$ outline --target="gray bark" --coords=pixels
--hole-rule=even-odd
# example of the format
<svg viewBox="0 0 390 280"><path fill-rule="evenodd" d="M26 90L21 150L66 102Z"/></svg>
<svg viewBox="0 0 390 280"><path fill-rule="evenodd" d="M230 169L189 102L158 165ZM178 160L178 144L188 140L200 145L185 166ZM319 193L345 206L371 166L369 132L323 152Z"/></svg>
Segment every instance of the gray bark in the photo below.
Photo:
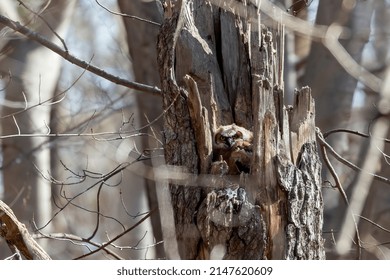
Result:
<svg viewBox="0 0 390 280"><path fill-rule="evenodd" d="M11 251L14 255L13 256L14 259L21 259L21 254L25 258L29 260L51 260L50 256L46 253L32 237L28 231L25 225L18 220L12 210L4 202L0 200L0 220L1 224L0 235L3 239L4 238Z"/></svg>
<svg viewBox="0 0 390 280"><path fill-rule="evenodd" d="M314 103L308 87L296 92L294 106L286 109L283 105L282 71L281 63L283 55L283 27L269 31L265 26L253 24L250 29L247 20L203 1L183 1L181 14L178 7L174 7L171 14L168 6L158 42L158 59L163 97L165 149L166 164L181 166L191 173L200 174L210 169L212 153L212 135L217 126L235 123L254 131L254 147L250 173L238 177L212 176L206 188L172 183L169 188L179 254L182 259L207 259L212 258L237 259L325 259L322 235L322 222L321 169L315 145Z"/></svg>

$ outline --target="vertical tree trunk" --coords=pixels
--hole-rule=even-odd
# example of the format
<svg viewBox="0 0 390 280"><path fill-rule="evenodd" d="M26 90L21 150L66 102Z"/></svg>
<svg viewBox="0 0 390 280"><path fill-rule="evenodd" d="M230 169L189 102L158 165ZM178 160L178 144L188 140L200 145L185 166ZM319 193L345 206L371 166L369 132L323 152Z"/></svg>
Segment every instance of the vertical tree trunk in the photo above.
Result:
<svg viewBox="0 0 390 280"><path fill-rule="evenodd" d="M389 47L390 41L387 35L388 32L386 27L390 25L390 2L383 0L373 2L374 9L375 8L371 29L371 44L372 57L364 66L377 76L385 80L389 61ZM362 216L374 222L384 228L389 228L390 224L388 208L389 197L388 186L382 182L374 180L364 205ZM386 242L387 236L385 231L378 230L374 225L362 219L359 225L359 230L362 240L367 240L371 243L381 245L365 248L362 252L362 259L389 259L388 246ZM373 105L380 103L380 95L365 87L364 108L358 108L355 117L355 121L351 124L356 131L368 131L378 121L378 106ZM363 166L369 144L370 139L363 139L355 143L358 166ZM390 171L390 167L387 163L385 157L377 165L377 174L385 177L389 177ZM383 151L384 155L390 155L390 146L386 145ZM358 175L353 182L356 183ZM386 138L389 139L390 135L389 133Z"/></svg>
<svg viewBox="0 0 390 280"><path fill-rule="evenodd" d="M159 10L159 3L155 1L148 2L136 0L131 1L123 0L119 0L118 4L122 12L134 16L156 23L157 24L132 19L124 18L128 44L132 63L135 81L150 85L159 86L159 76L157 66L157 62L156 45L159 28L158 24L162 22L162 10ZM138 127L146 127L142 132L146 131L148 135L154 135L161 141L162 121L161 117L162 109L162 100L160 96L146 95L141 93L136 95L138 122ZM149 137L145 137L140 139L138 147L142 151L146 151L151 150L151 158L158 158L157 150L160 148L157 142ZM155 181L150 179L145 178L145 184L147 191L148 200L150 209L158 207L158 203L156 191ZM163 239L161 230L160 217L159 211L155 211L151 218L154 236L157 242ZM156 258L161 258L165 257L163 246L156 246ZM155 176L150 173L150 177ZM151 123L150 127L146 126Z"/></svg>
<svg viewBox="0 0 390 280"><path fill-rule="evenodd" d="M314 103L308 87L295 93L294 107L285 108L283 104L283 46L284 32L282 26L276 26L271 30L261 24L262 15L256 13L256 9L243 3L244 13L239 15L222 9L207 1L182 1L182 6L166 6L165 20L160 33L158 43L158 58L164 107L165 156L167 164L185 167L188 172L200 175L203 184L170 184L170 190L179 256L184 259L204 259L213 258L236 259L321 259L325 258L322 235L322 222L321 169L315 144ZM249 173L238 176L207 176L210 170L212 156L213 134L218 126L234 123L254 131L252 160Z"/></svg>
<svg viewBox="0 0 390 280"><path fill-rule="evenodd" d="M356 88L357 80L348 73L346 71L323 44L319 43L312 43L311 50L307 62L305 74L302 83L304 85L311 85L312 90L317 103L317 122L319 127L324 131L337 128L348 123L352 102L354 92ZM372 3L369 1L357 1L355 9L349 9L342 6L343 1L339 0L330 5L328 1L321 0L319 3L316 24L325 25L329 25L336 23L349 28L352 36L346 40L339 40L355 61L360 62L364 46L368 42L372 11ZM335 144L341 147L339 138Z"/></svg>
<svg viewBox="0 0 390 280"><path fill-rule="evenodd" d="M2 116L7 116L2 119L1 125L2 135L25 134L43 134L48 133L48 126L50 122L50 113L51 107L47 105L42 105L42 102L49 101L53 96L60 72L61 58L50 50L29 40L17 39L9 42L5 48L8 52L6 57L2 59L0 69L5 77L9 73L13 76L6 89L5 101L2 110ZM42 176L41 172L45 174L50 171L50 155L49 148L43 144L48 142L48 137L33 137L25 136L6 139L2 141L3 162L2 169L4 178L5 196L5 201L15 201L13 208L17 217L28 224L34 219L38 227L44 226L50 219L52 214L51 207L51 183ZM55 1L48 6L51 14L41 14L50 26L59 36L64 37L70 22L72 10L76 1ZM51 30L38 19L41 24L39 28L40 32L54 41L59 42ZM29 110L23 111L28 106Z"/></svg>
<svg viewBox="0 0 390 280"><path fill-rule="evenodd" d="M346 71L323 44L313 42L310 53L307 60L305 74L302 80L302 85L310 85L316 102L317 116L317 125L325 132L333 129L344 128L349 126L353 98L357 84L357 80ZM319 4L316 23L322 25L329 25L336 23L346 27L350 32L350 37L346 40L340 39L340 42L353 59L359 63L361 59L364 47L368 41L370 33L370 27L373 8L373 1L357 1L355 7L350 9L342 6L343 1L339 0L330 5L328 1L321 0ZM330 230L339 229L343 221L344 215L339 214L346 211L346 205L337 192L331 190L324 192L325 204L327 208L325 212L327 216L325 227ZM354 157L359 153L360 147L356 142L354 143L344 134L341 133L328 138L327 140L337 152L347 159L354 161ZM340 179L346 187L351 183L356 173L339 162L331 158L332 165L340 176ZM325 180L334 181L327 174Z"/></svg>

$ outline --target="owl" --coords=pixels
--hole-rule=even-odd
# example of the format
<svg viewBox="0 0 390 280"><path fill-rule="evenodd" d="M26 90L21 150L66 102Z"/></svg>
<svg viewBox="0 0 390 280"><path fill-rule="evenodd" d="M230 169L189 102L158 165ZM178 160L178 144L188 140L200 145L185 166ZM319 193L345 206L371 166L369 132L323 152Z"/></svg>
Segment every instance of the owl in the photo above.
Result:
<svg viewBox="0 0 390 280"><path fill-rule="evenodd" d="M218 172L218 165L221 170L226 170L225 173L232 175L236 175L242 172L249 173L253 144L253 133L246 129L235 124L221 126L214 132L213 152L214 162L212 166L212 173ZM223 162L225 162L225 168L223 163Z"/></svg>

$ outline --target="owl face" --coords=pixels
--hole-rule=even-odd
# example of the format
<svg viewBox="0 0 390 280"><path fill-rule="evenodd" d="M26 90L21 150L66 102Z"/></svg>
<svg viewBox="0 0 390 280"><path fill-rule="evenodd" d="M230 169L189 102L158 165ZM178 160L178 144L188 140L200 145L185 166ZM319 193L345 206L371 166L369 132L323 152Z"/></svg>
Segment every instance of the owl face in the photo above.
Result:
<svg viewBox="0 0 390 280"><path fill-rule="evenodd" d="M218 145L223 146L227 148L229 148L233 147L236 143L237 139L242 139L242 133L239 131L235 131L231 129L229 130L223 131L220 133L216 135L216 137L215 141Z"/></svg>
<svg viewBox="0 0 390 280"><path fill-rule="evenodd" d="M250 169L250 164L252 156L253 140L253 133L245 128L232 124L231 125L221 126L217 129L214 135L214 141L213 160L217 162L213 165L212 174L222 174L226 173L230 175L237 175L242 172L249 173ZM227 164L227 171L224 171L224 168ZM221 165L221 164L225 163L225 165Z"/></svg>
<svg viewBox="0 0 390 280"><path fill-rule="evenodd" d="M214 137L214 142L216 146L216 147L221 148L229 149L236 146L238 142L246 141L251 142L253 137L251 132L248 130L242 127L232 124L233 125L220 126L216 132Z"/></svg>

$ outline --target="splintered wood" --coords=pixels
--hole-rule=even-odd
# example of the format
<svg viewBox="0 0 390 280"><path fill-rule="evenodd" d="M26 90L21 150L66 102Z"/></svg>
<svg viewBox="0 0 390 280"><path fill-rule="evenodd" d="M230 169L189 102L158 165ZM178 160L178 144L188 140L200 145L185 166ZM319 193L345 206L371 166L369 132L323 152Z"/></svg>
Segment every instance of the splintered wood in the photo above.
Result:
<svg viewBox="0 0 390 280"><path fill-rule="evenodd" d="M167 164L184 166L190 172L201 175L210 173L214 139L213 135L217 127L234 123L252 131L254 135L252 157L249 173L242 173L238 176L228 176L223 170L226 165L221 164L221 174L211 175L208 186L191 186L187 183L178 184L171 181L169 190L171 198L178 250L182 259L325 259L322 234L323 206L321 191L321 168L315 140L314 103L308 87L296 91L293 106L286 107L284 103L283 70L284 28L280 24L271 29L261 24L262 16L255 12L257 19L249 19L212 5L207 1L188 1L182 1L182 8L172 12L172 16L166 18L161 30L158 43L159 65L164 103L165 160Z"/></svg>

